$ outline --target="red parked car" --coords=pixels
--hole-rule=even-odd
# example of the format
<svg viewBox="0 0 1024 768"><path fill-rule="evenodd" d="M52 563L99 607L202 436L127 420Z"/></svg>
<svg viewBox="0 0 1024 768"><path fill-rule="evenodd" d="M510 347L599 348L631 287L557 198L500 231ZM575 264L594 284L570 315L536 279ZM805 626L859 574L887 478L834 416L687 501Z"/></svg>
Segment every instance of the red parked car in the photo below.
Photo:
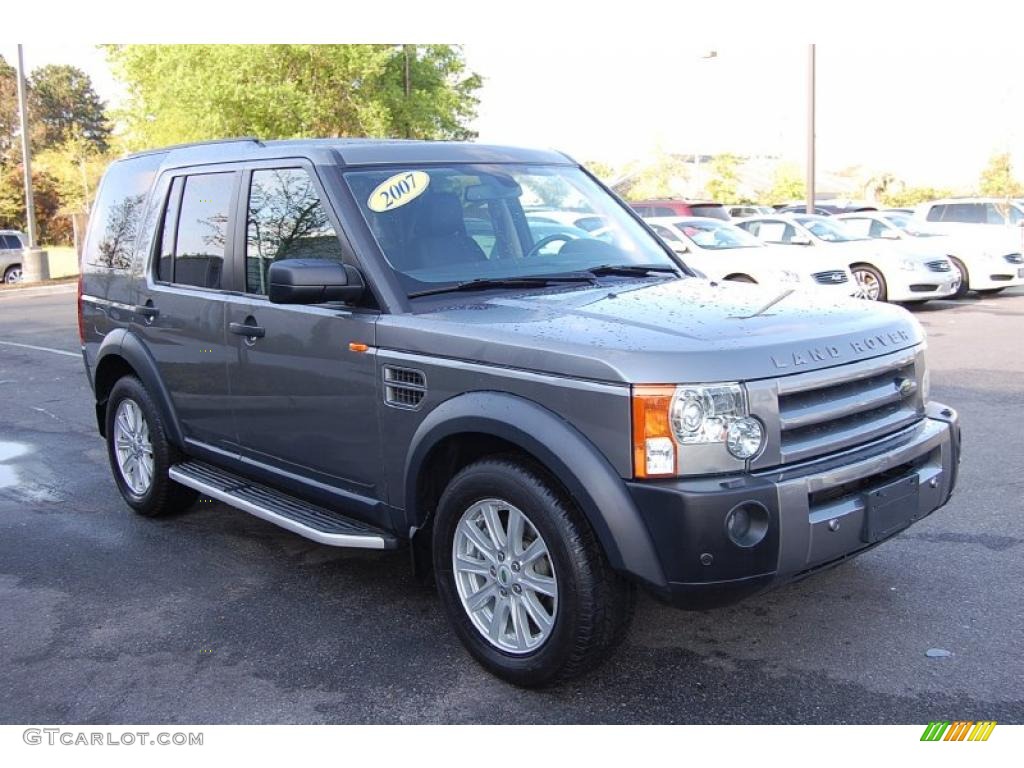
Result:
<svg viewBox="0 0 1024 768"><path fill-rule="evenodd" d="M704 201L696 201L674 198L646 200L629 203L631 207L642 217L646 218L655 217L701 217L730 220L729 213L723 204Z"/></svg>

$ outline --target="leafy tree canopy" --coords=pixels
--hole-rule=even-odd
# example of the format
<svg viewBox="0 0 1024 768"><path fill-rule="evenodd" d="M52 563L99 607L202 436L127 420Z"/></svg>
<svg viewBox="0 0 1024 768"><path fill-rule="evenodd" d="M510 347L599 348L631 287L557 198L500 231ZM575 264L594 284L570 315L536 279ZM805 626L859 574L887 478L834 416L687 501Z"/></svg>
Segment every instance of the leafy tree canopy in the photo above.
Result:
<svg viewBox="0 0 1024 768"><path fill-rule="evenodd" d="M981 174L979 184L979 191L983 196L998 197L1015 197L1024 195L1024 187L1014 178L1011 160L1009 153L1000 153L992 156Z"/></svg>
<svg viewBox="0 0 1024 768"><path fill-rule="evenodd" d="M83 139L101 152L107 148L111 129L105 114L105 105L93 88L91 80L87 74L74 66L49 64L34 70L29 78L29 114L32 125L33 149L37 151L62 144L72 138Z"/></svg>
<svg viewBox="0 0 1024 768"><path fill-rule="evenodd" d="M128 102L121 114L133 147L147 147L231 136L252 135L262 138L329 136L380 136L442 139L475 137L467 125L475 115L482 78L467 71L460 47L444 45L127 45L105 47L115 73L128 85Z"/></svg>

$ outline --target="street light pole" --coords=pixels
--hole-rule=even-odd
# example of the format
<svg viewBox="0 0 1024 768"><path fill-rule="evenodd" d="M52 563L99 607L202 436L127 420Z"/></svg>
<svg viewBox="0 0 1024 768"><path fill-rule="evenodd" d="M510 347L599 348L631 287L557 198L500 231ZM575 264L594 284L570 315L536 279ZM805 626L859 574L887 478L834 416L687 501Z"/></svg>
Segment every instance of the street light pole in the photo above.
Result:
<svg viewBox="0 0 1024 768"><path fill-rule="evenodd" d="M807 214L813 214L815 208L816 144L815 125L816 57L815 44L810 44L808 48L807 93L807 158L806 181L806 210Z"/></svg>
<svg viewBox="0 0 1024 768"><path fill-rule="evenodd" d="M17 91L19 104L21 139L23 158L24 186L29 244L30 250L37 247L36 225L32 182L30 144L26 100L26 86L23 57L22 44L17 45L18 70Z"/></svg>

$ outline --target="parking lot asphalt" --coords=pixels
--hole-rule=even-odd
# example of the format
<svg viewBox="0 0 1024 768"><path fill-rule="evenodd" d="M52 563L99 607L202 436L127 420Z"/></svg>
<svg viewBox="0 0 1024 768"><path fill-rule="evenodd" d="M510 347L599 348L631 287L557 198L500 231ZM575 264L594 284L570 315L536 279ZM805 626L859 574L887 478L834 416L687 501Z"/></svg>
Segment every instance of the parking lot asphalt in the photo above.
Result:
<svg viewBox="0 0 1024 768"><path fill-rule="evenodd" d="M836 569L723 610L681 613L642 596L631 632L616 657L592 675L559 688L525 692L499 681L477 667L449 630L434 592L414 581L406 553L379 554L322 547L219 503L202 503L176 517L148 521L131 513L114 488L78 349L73 286L41 291L8 291L0 295L0 723L395 723L428 722L516 723L919 723L947 719L1024 722L1024 535L1021 497L1024 490L1024 289L982 300L931 303L914 311L928 331L933 397L959 409L964 427L964 457L958 490L949 505L893 540ZM934 647L952 655L928 657Z"/></svg>

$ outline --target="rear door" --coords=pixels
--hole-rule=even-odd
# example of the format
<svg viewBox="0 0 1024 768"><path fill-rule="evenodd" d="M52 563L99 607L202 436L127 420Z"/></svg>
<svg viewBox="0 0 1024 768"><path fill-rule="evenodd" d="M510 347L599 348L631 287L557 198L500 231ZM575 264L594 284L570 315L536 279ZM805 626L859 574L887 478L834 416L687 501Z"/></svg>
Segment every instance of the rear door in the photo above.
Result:
<svg viewBox="0 0 1024 768"><path fill-rule="evenodd" d="M153 356L163 382L168 389L187 440L234 452L236 435L227 397L227 367L229 355L225 329L226 303L236 288L233 271L227 268L234 245L231 219L238 193L240 171L223 167L214 169L176 171L161 178L162 208L160 228L154 240L151 265L137 298L138 314L145 318L136 329Z"/></svg>
<svg viewBox="0 0 1024 768"><path fill-rule="evenodd" d="M239 279L244 295L230 304L227 317L231 354L228 368L232 407L243 457L303 481L327 485L367 499L380 498L377 486L381 463L377 416L377 382L373 349L377 310L338 304L310 305L276 305L267 300L267 274L273 261L296 258L333 259L355 265L351 249L339 235L340 227L312 166L304 161L278 161L252 165L244 174L238 207ZM257 335L247 335L248 328L258 328Z"/></svg>

